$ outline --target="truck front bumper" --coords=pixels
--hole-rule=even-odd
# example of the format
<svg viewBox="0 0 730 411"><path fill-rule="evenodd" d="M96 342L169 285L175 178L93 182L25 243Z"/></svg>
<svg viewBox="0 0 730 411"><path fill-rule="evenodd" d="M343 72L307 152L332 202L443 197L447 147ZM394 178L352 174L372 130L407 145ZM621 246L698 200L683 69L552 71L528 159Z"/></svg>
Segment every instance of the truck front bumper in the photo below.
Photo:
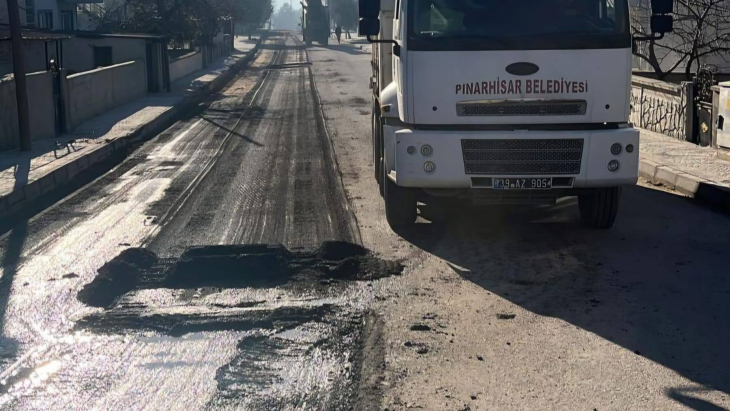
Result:
<svg viewBox="0 0 730 411"><path fill-rule="evenodd" d="M495 178L518 178L551 177L570 182L568 188L582 188L633 185L637 182L639 157L639 131L632 128L622 128L605 130L555 131L460 131L416 130L385 126L384 132L386 164L389 176L398 186L420 188L467 188L486 187L482 182ZM462 144L463 140L567 140L572 139L583 140L579 171L568 174L544 172L526 174L505 168L506 172L490 173L468 173ZM510 163L528 162L537 163L545 160L535 157L534 151L527 160L518 153ZM608 163L613 160L620 162L616 171L609 171ZM620 154L612 154L611 146L618 143L621 147ZM433 171L427 171L427 161L433 166ZM431 147L424 156L423 146ZM531 167L541 167L531 163Z"/></svg>

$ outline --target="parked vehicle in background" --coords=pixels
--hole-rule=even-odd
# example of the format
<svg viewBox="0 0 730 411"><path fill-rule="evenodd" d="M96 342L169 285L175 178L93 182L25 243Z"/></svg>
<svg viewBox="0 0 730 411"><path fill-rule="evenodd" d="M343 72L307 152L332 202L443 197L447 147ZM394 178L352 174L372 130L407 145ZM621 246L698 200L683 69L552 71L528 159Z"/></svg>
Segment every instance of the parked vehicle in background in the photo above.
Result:
<svg viewBox="0 0 730 411"><path fill-rule="evenodd" d="M384 197L387 220L393 227L416 222L418 202L425 198L449 196L484 203L521 204L554 204L560 197L577 196L582 219L588 227L611 228L618 210L621 186L637 183L640 133L629 124L632 50L633 39L630 30L628 0L523 0L519 1L411 0L360 0L360 32L372 42L372 126L375 175ZM654 0L653 31L661 36L672 28L672 0Z"/></svg>
<svg viewBox="0 0 730 411"><path fill-rule="evenodd" d="M328 41L330 36L330 14L329 7L322 4L321 0L302 0L302 15L301 20L303 40L309 45L316 42L322 45L328 45Z"/></svg>

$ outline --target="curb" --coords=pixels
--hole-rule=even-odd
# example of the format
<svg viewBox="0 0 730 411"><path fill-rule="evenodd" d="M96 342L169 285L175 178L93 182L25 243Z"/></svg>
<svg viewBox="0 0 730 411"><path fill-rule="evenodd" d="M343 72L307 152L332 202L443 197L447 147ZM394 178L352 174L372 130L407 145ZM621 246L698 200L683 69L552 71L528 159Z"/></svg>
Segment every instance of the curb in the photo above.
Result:
<svg viewBox="0 0 730 411"><path fill-rule="evenodd" d="M716 185L713 181L706 180L691 174L685 173L647 159L641 158L639 166L639 176L654 184L661 185L684 194L697 200L720 208L726 210L730 210L730 188Z"/></svg>
<svg viewBox="0 0 730 411"><path fill-rule="evenodd" d="M10 193L0 197L0 218L5 218L25 208L28 203L44 195L71 183L76 175L94 165L103 161L122 150L126 150L134 144L148 140L162 132L203 101L208 95L221 89L245 66L255 57L265 36L260 36L258 42L247 54L219 76L208 83L202 88L198 90L151 121L143 125L126 136L118 138L108 144L104 144L76 159Z"/></svg>

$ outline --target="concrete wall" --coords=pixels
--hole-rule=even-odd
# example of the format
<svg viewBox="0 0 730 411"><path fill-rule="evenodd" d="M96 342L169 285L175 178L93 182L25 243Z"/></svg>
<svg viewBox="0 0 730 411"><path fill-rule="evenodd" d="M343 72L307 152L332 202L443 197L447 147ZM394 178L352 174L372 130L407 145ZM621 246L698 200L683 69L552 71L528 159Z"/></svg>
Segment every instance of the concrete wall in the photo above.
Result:
<svg viewBox="0 0 730 411"><path fill-rule="evenodd" d="M26 77L30 116L30 130L32 139L49 138L54 137L56 133L56 119L53 101L52 76L49 72L30 73ZM17 110L14 79L11 74L0 79L0 120L0 150L5 150L19 147L19 136L17 118Z"/></svg>
<svg viewBox="0 0 730 411"><path fill-rule="evenodd" d="M633 77L632 83L631 110L630 121L636 126L667 135L679 139L684 140L691 136L693 116L687 114L692 112L692 87L690 82L679 85L652 79Z"/></svg>
<svg viewBox="0 0 730 411"><path fill-rule="evenodd" d="M203 56L201 52L192 52L170 61L170 81L173 82L176 80L203 68Z"/></svg>
<svg viewBox="0 0 730 411"><path fill-rule="evenodd" d="M146 59L146 43L144 39L121 38L112 38L110 37L100 38L74 37L63 41L63 65L69 72L74 73L92 70L98 68L94 66L94 47L112 47L112 64L117 64L130 61Z"/></svg>
<svg viewBox="0 0 730 411"><path fill-rule="evenodd" d="M144 61L137 60L67 76L65 81L67 129L71 130L87 120L128 102L146 95L147 85Z"/></svg>

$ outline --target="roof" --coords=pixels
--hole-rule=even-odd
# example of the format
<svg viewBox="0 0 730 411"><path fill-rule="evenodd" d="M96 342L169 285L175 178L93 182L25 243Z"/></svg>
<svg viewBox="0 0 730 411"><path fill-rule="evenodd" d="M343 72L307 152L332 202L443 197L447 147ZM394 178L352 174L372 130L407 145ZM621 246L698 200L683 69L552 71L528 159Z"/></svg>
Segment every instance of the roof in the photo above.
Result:
<svg viewBox="0 0 730 411"><path fill-rule="evenodd" d="M69 36L23 36L23 40L28 41L44 41L44 42L60 40L72 38ZM11 37L9 36L5 36L7 37L0 37L0 41L10 41Z"/></svg>
<svg viewBox="0 0 730 411"><path fill-rule="evenodd" d="M22 32L27 34L23 38L27 40L51 41L59 39L66 39L74 37L93 38L120 38L139 39L159 41L166 40L168 37L164 35L144 33L106 33L91 31L69 30L53 30L23 27ZM9 25L0 23L0 36L0 41L9 39Z"/></svg>
<svg viewBox="0 0 730 411"><path fill-rule="evenodd" d="M105 33L89 31L80 31L56 30L52 33L57 33L75 36L75 37L94 38L125 38L136 39L159 40L167 39L167 36L162 35L143 33Z"/></svg>

